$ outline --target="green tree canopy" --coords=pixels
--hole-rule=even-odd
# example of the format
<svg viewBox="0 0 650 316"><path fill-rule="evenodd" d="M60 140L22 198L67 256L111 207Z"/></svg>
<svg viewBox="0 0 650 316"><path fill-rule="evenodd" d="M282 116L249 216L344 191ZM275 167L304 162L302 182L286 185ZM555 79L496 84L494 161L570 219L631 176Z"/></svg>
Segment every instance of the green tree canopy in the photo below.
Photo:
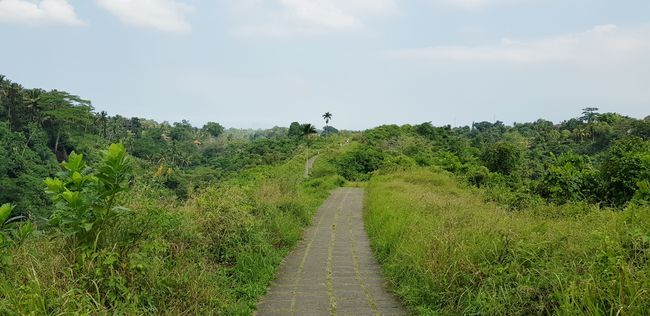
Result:
<svg viewBox="0 0 650 316"><path fill-rule="evenodd" d="M289 128L288 135L290 137L301 137L303 134L302 125L298 122L292 122Z"/></svg>
<svg viewBox="0 0 650 316"><path fill-rule="evenodd" d="M207 133L213 137L218 137L223 133L224 129L224 127L218 123L212 122L208 122L202 127L202 131L206 132Z"/></svg>
<svg viewBox="0 0 650 316"><path fill-rule="evenodd" d="M492 171L507 175L511 174L520 164L522 160L523 149L517 145L510 142L501 141L488 147L483 153L482 159L486 167Z"/></svg>

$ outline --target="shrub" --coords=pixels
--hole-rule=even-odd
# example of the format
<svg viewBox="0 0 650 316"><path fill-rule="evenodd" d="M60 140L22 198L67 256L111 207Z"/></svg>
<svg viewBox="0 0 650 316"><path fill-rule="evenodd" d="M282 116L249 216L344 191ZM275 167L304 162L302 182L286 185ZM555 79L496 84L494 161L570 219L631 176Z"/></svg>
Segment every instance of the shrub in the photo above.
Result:
<svg viewBox="0 0 650 316"><path fill-rule="evenodd" d="M438 166L442 167L443 169L451 172L455 172L461 169L462 163L460 159L454 154L450 152L446 151L439 151L434 154L431 160L432 164Z"/></svg>
<svg viewBox="0 0 650 316"><path fill-rule="evenodd" d="M13 205L7 203L0 206L0 268L9 263L12 257L7 253L7 249L10 244L9 238L5 227L6 223L9 218L14 207Z"/></svg>
<svg viewBox="0 0 650 316"><path fill-rule="evenodd" d="M387 171L391 171L406 170L411 168L417 166L417 162L412 158L402 154L398 154L400 155L389 156L384 160L382 168Z"/></svg>
<svg viewBox="0 0 650 316"><path fill-rule="evenodd" d="M218 187L209 187L191 201L188 206L192 209L191 214L197 217L196 221L203 235L207 237L210 251L215 261L219 263L234 263L235 255L239 252L238 247L247 243L256 223L255 219L252 213L254 206L249 197L239 188L228 186L220 186Z"/></svg>
<svg viewBox="0 0 650 316"><path fill-rule="evenodd" d="M479 166L471 164L467 164L463 166L464 176L468 183L477 187L481 187L487 184L489 177L489 170L483 166Z"/></svg>
<svg viewBox="0 0 650 316"><path fill-rule="evenodd" d="M583 200L591 196L594 192L598 182L597 174L587 157L578 155L573 153L564 153L557 157L553 156L553 164L549 166L542 178L536 189L537 192L551 202L562 204L571 201L576 201Z"/></svg>
<svg viewBox="0 0 650 316"><path fill-rule="evenodd" d="M370 173L378 169L382 166L384 158L381 152L378 151L372 147L368 146L361 146L340 155L335 162L338 168L339 174L349 181L364 181L370 179Z"/></svg>
<svg viewBox="0 0 650 316"><path fill-rule="evenodd" d="M631 137L616 142L605 154L604 160L600 169L603 186L603 194L608 204L619 207L625 205L634 195L638 188L638 182L645 180L650 178L650 141L644 141L640 138L635 137Z"/></svg>
<svg viewBox="0 0 650 316"><path fill-rule="evenodd" d="M498 172L505 175L511 174L521 163L523 151L519 146L511 142L502 141L492 145L487 148L484 151L482 155L482 159L486 167L493 172Z"/></svg>
<svg viewBox="0 0 650 316"><path fill-rule="evenodd" d="M67 235L73 238L73 242L85 247L90 247L97 239L97 235L118 216L128 210L115 204L117 195L128 189L128 182L132 175L132 165L123 145L119 144L113 144L104 152L102 161L97 170L87 168L83 159L83 155L72 153L66 162L61 163L63 170L57 178L48 178L44 181L47 187L46 191L54 203L55 210L50 219L51 224L58 227Z"/></svg>
<svg viewBox="0 0 650 316"><path fill-rule="evenodd" d="M638 188L632 200L632 203L639 205L650 205L650 183L647 179L642 181L637 182Z"/></svg>

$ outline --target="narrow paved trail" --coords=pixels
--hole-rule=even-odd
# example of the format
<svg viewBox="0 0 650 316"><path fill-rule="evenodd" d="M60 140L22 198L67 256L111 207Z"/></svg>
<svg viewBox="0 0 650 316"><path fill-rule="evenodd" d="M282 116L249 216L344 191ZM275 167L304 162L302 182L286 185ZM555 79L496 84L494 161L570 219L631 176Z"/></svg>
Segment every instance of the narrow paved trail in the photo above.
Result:
<svg viewBox="0 0 650 316"><path fill-rule="evenodd" d="M305 167L304 176L306 178L308 178L311 170L312 169L315 162L318 157L318 155L315 155L307 160Z"/></svg>
<svg viewBox="0 0 650 316"><path fill-rule="evenodd" d="M279 270L277 278L270 286L267 294L258 305L257 316L273 315L405 315L406 311L396 299L387 291L380 269L371 252L368 238L363 225L362 214L364 190L356 188L338 188L322 205L315 216L313 225L307 229L300 244L285 260Z"/></svg>

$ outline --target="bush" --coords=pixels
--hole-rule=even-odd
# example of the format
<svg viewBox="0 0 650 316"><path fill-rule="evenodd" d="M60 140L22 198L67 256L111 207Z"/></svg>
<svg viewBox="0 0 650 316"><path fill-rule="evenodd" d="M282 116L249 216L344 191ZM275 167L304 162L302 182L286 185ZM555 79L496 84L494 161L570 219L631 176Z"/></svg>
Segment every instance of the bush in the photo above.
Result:
<svg viewBox="0 0 650 316"><path fill-rule="evenodd" d="M482 154L482 159L486 167L493 172L498 172L505 175L509 175L518 168L522 161L523 150L513 143L504 141L503 142L499 142L488 147Z"/></svg>
<svg viewBox="0 0 650 316"><path fill-rule="evenodd" d="M602 193L609 205L621 207L631 200L638 188L638 183L643 180L650 179L650 141L644 141L640 138L635 137L631 137L616 142L605 154L603 163L600 169L602 182L604 187Z"/></svg>
<svg viewBox="0 0 650 316"><path fill-rule="evenodd" d="M649 205L650 207L650 183L647 179L642 181L637 182L638 188L631 202L634 204L641 205Z"/></svg>
<svg viewBox="0 0 650 316"><path fill-rule="evenodd" d="M587 157L578 155L573 153L564 153L557 157L553 157L553 164L549 166L546 172L535 190L542 196L545 197L548 201L560 204L566 203L570 201L578 201L590 198L595 194L598 186L598 177L597 172L590 163Z"/></svg>
<svg viewBox="0 0 650 316"><path fill-rule="evenodd" d="M417 162L412 158L402 154L392 156L388 156L384 161L382 165L382 169L388 171L388 172L392 171L407 170L417 166Z"/></svg>
<svg viewBox="0 0 650 316"><path fill-rule="evenodd" d="M431 160L432 164L438 166L442 167L443 169L451 172L455 172L460 170L462 166L461 160L454 154L450 152L446 151L439 151L434 154Z"/></svg>
<svg viewBox="0 0 650 316"><path fill-rule="evenodd" d="M124 208L115 204L117 195L128 189L128 182L132 175L132 166L123 144L112 144L104 154L103 160L99 167L95 170L86 167L83 156L72 153L67 161L61 164L64 170L58 178L48 178L44 181L47 186L46 192L51 198L55 206L55 210L50 219L50 224L57 226L67 235L72 238L72 242L84 247L91 247L97 240L98 234L118 216L128 211Z"/></svg>
<svg viewBox="0 0 650 316"><path fill-rule="evenodd" d="M366 146L361 146L342 154L336 159L335 164L337 165L339 174L349 181L364 181L369 179L372 172L379 169L383 163L384 157L381 152L378 151L372 147Z"/></svg>
<svg viewBox="0 0 650 316"><path fill-rule="evenodd" d="M488 183L490 171L484 166L479 166L471 164L465 164L462 169L464 172L464 176L469 184L473 185L480 188Z"/></svg>
<svg viewBox="0 0 650 316"><path fill-rule="evenodd" d="M248 242L256 222L252 212L255 207L249 197L239 188L227 186L209 187L191 201L189 202L190 214L197 217L195 221L203 234L208 239L210 252L217 263L234 263L235 255L241 251L238 247Z"/></svg>

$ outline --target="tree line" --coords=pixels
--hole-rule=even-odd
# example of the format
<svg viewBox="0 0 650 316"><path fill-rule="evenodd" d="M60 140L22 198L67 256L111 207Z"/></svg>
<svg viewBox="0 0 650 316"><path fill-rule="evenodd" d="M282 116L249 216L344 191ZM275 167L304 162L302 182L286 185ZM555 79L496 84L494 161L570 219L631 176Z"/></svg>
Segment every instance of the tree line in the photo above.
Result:
<svg viewBox="0 0 650 316"><path fill-rule="evenodd" d="M573 202L584 202L604 206L620 208L631 202L647 203L649 194L650 164L650 117L637 119L614 113L599 113L597 108L584 108L581 115L556 124L542 119L528 123L514 123L511 127L501 122L477 122L465 127L434 126L430 123L403 126L385 125L363 132L359 137L360 146L337 159L340 172L350 180L366 180L375 170L415 166L433 166L456 174L475 186L486 187L495 191L507 191L507 202L515 209L530 203L543 201L558 204Z"/></svg>
<svg viewBox="0 0 650 316"><path fill-rule="evenodd" d="M0 75L0 185L3 189L0 193L0 203L13 203L16 213L46 217L51 210L51 204L42 190L42 180L60 171L58 163L67 159L71 153L84 154L90 162L100 161L100 150L113 143L121 143L130 154L137 158L142 167L157 170L157 181L174 191L181 198L186 198L189 191L211 181L217 181L238 173L243 169L258 165L277 164L293 156L297 149L308 140L303 136L316 133L315 125L294 123L289 127L276 127L266 130L249 131L225 128L219 123L209 122L200 127L196 127L186 120L170 123L135 117L130 118L95 110L90 101L64 91L26 88Z"/></svg>

